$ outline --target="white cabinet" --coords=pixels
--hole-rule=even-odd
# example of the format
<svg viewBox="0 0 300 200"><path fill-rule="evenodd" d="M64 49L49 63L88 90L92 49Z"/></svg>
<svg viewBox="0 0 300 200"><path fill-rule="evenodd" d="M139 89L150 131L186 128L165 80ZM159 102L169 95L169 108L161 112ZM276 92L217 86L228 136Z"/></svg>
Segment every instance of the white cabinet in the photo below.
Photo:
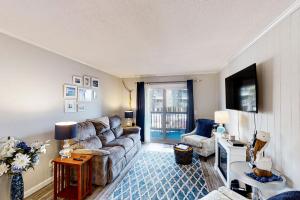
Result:
<svg viewBox="0 0 300 200"><path fill-rule="evenodd" d="M221 177L226 187L230 188L230 182L231 184L230 176L231 178L230 169L230 165L232 162L241 161L246 161L246 146L242 147L233 146L224 138L217 134L216 133L215 158L215 168Z"/></svg>

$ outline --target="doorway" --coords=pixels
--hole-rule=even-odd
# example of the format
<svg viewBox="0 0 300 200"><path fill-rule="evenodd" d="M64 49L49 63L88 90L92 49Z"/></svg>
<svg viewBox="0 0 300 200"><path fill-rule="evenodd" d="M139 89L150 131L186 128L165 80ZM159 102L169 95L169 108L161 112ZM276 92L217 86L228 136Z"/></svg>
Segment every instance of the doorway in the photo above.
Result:
<svg viewBox="0 0 300 200"><path fill-rule="evenodd" d="M150 84L146 85L146 112L145 135L146 141L150 142L161 143L174 144L180 142L181 134L185 133L186 128L187 112L187 104L188 100L186 84L182 83L175 83L173 84Z"/></svg>

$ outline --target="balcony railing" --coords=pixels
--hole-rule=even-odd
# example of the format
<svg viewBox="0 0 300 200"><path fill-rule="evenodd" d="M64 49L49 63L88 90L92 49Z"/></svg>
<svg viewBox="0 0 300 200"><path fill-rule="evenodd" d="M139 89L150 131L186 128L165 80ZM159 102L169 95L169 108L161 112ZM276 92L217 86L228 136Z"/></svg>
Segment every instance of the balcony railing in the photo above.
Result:
<svg viewBox="0 0 300 200"><path fill-rule="evenodd" d="M156 130L158 129L163 131L164 132L170 130L186 129L187 112L151 112L151 129L155 129Z"/></svg>

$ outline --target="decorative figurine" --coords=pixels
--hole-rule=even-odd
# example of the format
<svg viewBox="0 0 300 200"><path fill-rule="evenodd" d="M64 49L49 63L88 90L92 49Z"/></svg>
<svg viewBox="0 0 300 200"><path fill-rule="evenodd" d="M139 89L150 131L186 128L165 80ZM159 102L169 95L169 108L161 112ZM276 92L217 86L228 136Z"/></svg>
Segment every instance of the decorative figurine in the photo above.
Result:
<svg viewBox="0 0 300 200"><path fill-rule="evenodd" d="M253 169L254 174L257 176L264 177L268 177L272 176L272 171L271 173L272 165L272 161L270 157L265 157L264 155L264 151L267 147L270 141L270 133L260 131L260 132L257 133L253 150L254 162L255 167Z"/></svg>

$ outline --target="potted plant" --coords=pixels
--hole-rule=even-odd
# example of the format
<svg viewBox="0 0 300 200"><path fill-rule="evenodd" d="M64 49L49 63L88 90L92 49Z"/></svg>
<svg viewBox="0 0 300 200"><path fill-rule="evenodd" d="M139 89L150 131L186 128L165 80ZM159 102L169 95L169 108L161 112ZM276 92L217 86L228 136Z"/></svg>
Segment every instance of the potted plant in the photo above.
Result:
<svg viewBox="0 0 300 200"><path fill-rule="evenodd" d="M26 144L24 141L16 140L12 137L7 137L9 138L2 139L0 143L0 176L7 174L11 176L11 184L10 195L12 200L22 200L24 197L24 186L22 172L26 171L31 168L33 169L39 162L39 154L46 153L46 146L48 146L49 140L44 143L40 142L35 142L30 145Z"/></svg>

